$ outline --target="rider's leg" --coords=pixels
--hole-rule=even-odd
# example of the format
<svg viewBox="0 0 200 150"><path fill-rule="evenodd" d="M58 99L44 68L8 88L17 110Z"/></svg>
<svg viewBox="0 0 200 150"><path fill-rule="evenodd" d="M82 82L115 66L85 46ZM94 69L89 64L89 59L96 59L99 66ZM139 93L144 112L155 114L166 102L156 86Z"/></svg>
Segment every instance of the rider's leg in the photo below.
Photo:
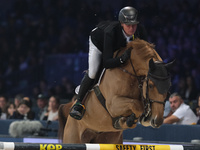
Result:
<svg viewBox="0 0 200 150"><path fill-rule="evenodd" d="M85 75L81 83L77 98L77 102L76 103L72 108L70 114L70 116L74 118L79 120L82 119L83 116L85 111L85 107L82 103L82 101L84 97L88 91L91 87L93 83L97 72L98 72L101 61L101 53L96 46L92 43L91 39L89 39L89 56L88 61L89 65L88 74Z"/></svg>
<svg viewBox="0 0 200 150"><path fill-rule="evenodd" d="M85 95L87 92L91 87L93 83L94 79L91 79L88 75L87 73L82 80L79 91L77 97L77 101L72 108L70 114L70 116L78 120L80 120L82 117L85 111L85 107L82 103L82 99L83 100Z"/></svg>

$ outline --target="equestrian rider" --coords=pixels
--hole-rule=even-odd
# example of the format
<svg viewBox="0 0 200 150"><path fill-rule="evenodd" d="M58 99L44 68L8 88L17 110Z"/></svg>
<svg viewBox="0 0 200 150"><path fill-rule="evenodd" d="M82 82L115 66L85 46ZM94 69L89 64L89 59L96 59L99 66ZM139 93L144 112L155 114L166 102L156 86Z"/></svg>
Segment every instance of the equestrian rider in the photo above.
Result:
<svg viewBox="0 0 200 150"><path fill-rule="evenodd" d="M95 29L92 30L89 37L89 56L88 60L89 66L88 71L85 75L81 82L80 88L77 97L77 101L71 109L70 116L76 119L81 120L83 116L85 111L85 107L82 101L87 92L91 87L98 72L100 69L101 64L105 69L118 67L126 63L130 56L130 50L126 50L120 57L113 58L114 52L118 50L122 47L126 47L127 43L135 38L139 38L145 40L147 40L146 32L143 26L139 24L137 17L138 13L136 9L128 6L121 9L118 16L118 21L108 21L100 22Z"/></svg>

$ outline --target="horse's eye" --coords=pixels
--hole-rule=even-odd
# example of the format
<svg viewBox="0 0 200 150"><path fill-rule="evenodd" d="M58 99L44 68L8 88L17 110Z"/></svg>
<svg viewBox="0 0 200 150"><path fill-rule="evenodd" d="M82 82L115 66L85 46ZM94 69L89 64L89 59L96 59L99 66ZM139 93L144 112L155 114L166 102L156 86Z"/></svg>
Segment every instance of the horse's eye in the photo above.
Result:
<svg viewBox="0 0 200 150"><path fill-rule="evenodd" d="M149 84L149 88L152 89L153 87L153 85L151 84Z"/></svg>

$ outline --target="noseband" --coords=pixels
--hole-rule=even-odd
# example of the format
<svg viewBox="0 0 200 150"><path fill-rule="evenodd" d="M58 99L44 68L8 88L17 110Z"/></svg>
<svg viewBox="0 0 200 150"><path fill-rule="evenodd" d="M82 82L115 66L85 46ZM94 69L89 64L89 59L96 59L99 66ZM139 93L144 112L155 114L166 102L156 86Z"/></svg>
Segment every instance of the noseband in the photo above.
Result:
<svg viewBox="0 0 200 150"><path fill-rule="evenodd" d="M123 72L127 73L132 76L136 77L138 81L138 88L140 89L140 93L144 106L144 115L146 120L151 114L152 112L151 105L152 107L152 103L158 103L163 105L164 107L165 105L165 101L163 102L149 98L149 76L154 77L154 79L159 80L160 80L164 77L155 76L151 74L148 72L147 76L137 76L137 74L132 62L129 58L131 66L133 70L134 74L131 73L125 69L124 69L120 67L120 68ZM143 84L145 80L146 82L146 94L145 92L146 97L144 97L143 90ZM169 78L168 76L167 78Z"/></svg>

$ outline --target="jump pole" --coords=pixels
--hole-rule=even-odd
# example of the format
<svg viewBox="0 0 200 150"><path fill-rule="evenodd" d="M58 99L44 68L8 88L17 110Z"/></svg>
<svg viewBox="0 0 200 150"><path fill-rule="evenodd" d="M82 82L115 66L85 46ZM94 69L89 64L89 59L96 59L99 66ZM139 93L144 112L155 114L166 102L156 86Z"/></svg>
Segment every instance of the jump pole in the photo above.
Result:
<svg viewBox="0 0 200 150"><path fill-rule="evenodd" d="M0 142L0 150L200 150L200 145L189 146L179 145L133 145L115 144L48 144L50 143L46 144L42 143L43 144L37 143L23 143L5 142Z"/></svg>

